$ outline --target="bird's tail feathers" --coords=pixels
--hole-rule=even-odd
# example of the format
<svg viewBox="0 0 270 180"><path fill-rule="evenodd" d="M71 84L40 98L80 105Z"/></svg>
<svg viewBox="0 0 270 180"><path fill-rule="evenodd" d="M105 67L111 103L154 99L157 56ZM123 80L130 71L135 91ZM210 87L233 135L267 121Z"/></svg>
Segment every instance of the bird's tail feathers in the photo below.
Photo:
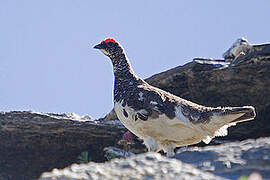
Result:
<svg viewBox="0 0 270 180"><path fill-rule="evenodd" d="M205 139L202 140L206 143L209 143L213 137L218 136L226 136L228 133L227 129L228 127L236 125L236 123L247 121L254 119L256 115L255 110L255 108L251 106L245 106L241 107L225 107L221 108L221 107L216 108L212 111L214 111L212 118L208 125L204 126L201 125L204 129L208 131L208 134Z"/></svg>
<svg viewBox="0 0 270 180"><path fill-rule="evenodd" d="M256 117L255 108L251 106L244 106L242 107L222 107L224 108L219 107L215 109L213 115L209 124L210 129L214 136L226 136L227 134L227 129L228 127L236 125L237 123L247 121L252 120ZM215 130L214 132L211 130Z"/></svg>
<svg viewBox="0 0 270 180"><path fill-rule="evenodd" d="M224 120L226 120L226 123L237 123L247 121L254 119L256 115L255 110L255 108L251 106L244 106L242 107L231 107L225 108L217 113L215 114L219 117L223 117Z"/></svg>

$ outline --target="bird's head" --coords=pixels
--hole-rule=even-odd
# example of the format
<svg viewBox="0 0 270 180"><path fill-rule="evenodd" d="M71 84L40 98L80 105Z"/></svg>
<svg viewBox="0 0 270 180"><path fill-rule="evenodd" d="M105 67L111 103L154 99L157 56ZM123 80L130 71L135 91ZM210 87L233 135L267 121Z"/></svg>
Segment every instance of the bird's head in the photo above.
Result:
<svg viewBox="0 0 270 180"><path fill-rule="evenodd" d="M112 57L113 56L114 56L118 54L121 54L123 51L120 45L115 40L111 38L108 38L104 40L100 43L93 47L100 50L105 54L105 55L110 57L111 59Z"/></svg>

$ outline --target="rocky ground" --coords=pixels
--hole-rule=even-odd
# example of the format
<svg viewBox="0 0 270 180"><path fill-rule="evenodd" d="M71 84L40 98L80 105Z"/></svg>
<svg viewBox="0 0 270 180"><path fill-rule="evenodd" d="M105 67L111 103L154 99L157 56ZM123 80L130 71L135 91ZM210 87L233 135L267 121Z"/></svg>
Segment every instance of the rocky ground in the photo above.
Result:
<svg viewBox="0 0 270 180"><path fill-rule="evenodd" d="M184 152L178 154L174 157L180 160L185 163L191 164L199 169L207 171L219 176L230 179L236 179L243 175L247 176L253 172L257 172L261 174L265 179L270 179L270 138L250 139L238 142L227 143L215 146L197 147L193 147Z"/></svg>
<svg viewBox="0 0 270 180"><path fill-rule="evenodd" d="M77 180L82 179L86 179L101 180L106 179L117 180L121 179L130 180L149 180L158 179L171 180L175 179L180 180L188 180L192 179L197 180L220 180L225 178L218 177L210 173L205 172L193 167L178 160L174 159L170 159L163 156L157 153L149 153L145 154L142 154L132 157L125 159L115 159L107 163L100 164L92 163L81 165L74 164L71 166L62 170L58 170L56 169L49 173L43 173L40 180L51 180L55 179L60 180L76 179Z"/></svg>
<svg viewBox="0 0 270 180"><path fill-rule="evenodd" d="M229 128L229 136L216 138L210 145L201 144L190 147L185 151L177 154L172 160L154 153L144 154L146 150L141 141L136 139L132 145L124 145L119 142L126 130L119 122L113 111L99 120L93 120L88 117L80 117L73 114L47 114L29 111L0 112L0 179L38 179L42 173L41 179L63 179L113 179L156 179L236 179L244 175L248 175L253 172L258 172L266 179L270 179L270 162L269 158L270 150L270 44L250 46L238 56L231 60L223 60L226 67L222 65L218 66L219 61L205 60L196 61L172 69L149 78L145 81L153 85L177 95L200 104L211 106L233 106L252 105L256 107L257 116L254 121L245 122ZM108 153L108 149L119 149L120 155L123 150L131 151L123 155L141 154L124 159L119 159L112 153ZM114 159L102 164L95 162L103 162ZM59 169L52 171L55 167ZM80 164L90 162L89 164Z"/></svg>
<svg viewBox="0 0 270 180"><path fill-rule="evenodd" d="M104 164L91 163L82 165L74 164L67 168L60 170L55 168L52 172L43 173L40 180L67 179L135 179L141 180L168 179L220 179L237 179L243 176L248 176L255 172L259 173L264 179L270 179L270 138L262 138L255 140L247 140L240 142L227 143L215 146L197 147L192 147L183 152L177 154L171 159L156 153L152 153L142 154L124 159L115 159Z"/></svg>

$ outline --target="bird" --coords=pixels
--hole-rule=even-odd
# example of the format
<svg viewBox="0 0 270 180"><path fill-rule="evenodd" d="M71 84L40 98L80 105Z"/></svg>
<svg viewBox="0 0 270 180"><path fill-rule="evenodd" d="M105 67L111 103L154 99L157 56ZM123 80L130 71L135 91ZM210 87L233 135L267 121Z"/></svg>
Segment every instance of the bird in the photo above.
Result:
<svg viewBox="0 0 270 180"><path fill-rule="evenodd" d="M252 45L250 44L246 38L242 37L243 38L238 38L228 50L224 53L223 52L223 57L225 60L226 61L233 61L239 57L245 55L246 55L246 53L252 49Z"/></svg>
<svg viewBox="0 0 270 180"><path fill-rule="evenodd" d="M248 121L254 119L256 115L255 108L251 106L233 107L208 107L194 103L172 94L149 84L141 78L134 72L123 48L114 38L108 38L93 47L108 56L112 63L114 74L114 108L118 118L125 127L143 141L148 151L158 152L162 150L168 157L175 156L175 148L180 147L184 147L192 144L196 144L202 141L207 144L216 136L227 136L227 128L240 122Z"/></svg>

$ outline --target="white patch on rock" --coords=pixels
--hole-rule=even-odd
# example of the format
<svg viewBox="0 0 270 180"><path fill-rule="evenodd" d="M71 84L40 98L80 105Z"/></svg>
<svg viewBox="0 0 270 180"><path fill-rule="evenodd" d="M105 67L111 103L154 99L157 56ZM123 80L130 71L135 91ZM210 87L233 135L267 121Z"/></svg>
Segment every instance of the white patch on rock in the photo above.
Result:
<svg viewBox="0 0 270 180"><path fill-rule="evenodd" d="M129 157L135 155L135 154L129 151L127 151L120 149L116 147L108 146L110 147L105 147L104 150L106 153L114 155L120 157Z"/></svg>
<svg viewBox="0 0 270 180"><path fill-rule="evenodd" d="M43 113L31 110L27 112L39 115L43 115L51 117L57 119L63 119L77 121L83 121L81 122L87 121L89 121L96 122L88 115L81 116L75 113L69 113L65 114L67 113L62 114L52 113Z"/></svg>
<svg viewBox="0 0 270 180"><path fill-rule="evenodd" d="M98 125L109 124L109 125L113 125L119 128L123 128L124 130L125 126L117 119L114 120L104 121L102 123L98 123Z"/></svg>
<svg viewBox="0 0 270 180"><path fill-rule="evenodd" d="M240 54L245 55L246 51L252 47L247 40L248 39L246 39L242 37L242 38L237 39L233 44L223 55L223 56L225 60L232 57L233 55L235 60Z"/></svg>

